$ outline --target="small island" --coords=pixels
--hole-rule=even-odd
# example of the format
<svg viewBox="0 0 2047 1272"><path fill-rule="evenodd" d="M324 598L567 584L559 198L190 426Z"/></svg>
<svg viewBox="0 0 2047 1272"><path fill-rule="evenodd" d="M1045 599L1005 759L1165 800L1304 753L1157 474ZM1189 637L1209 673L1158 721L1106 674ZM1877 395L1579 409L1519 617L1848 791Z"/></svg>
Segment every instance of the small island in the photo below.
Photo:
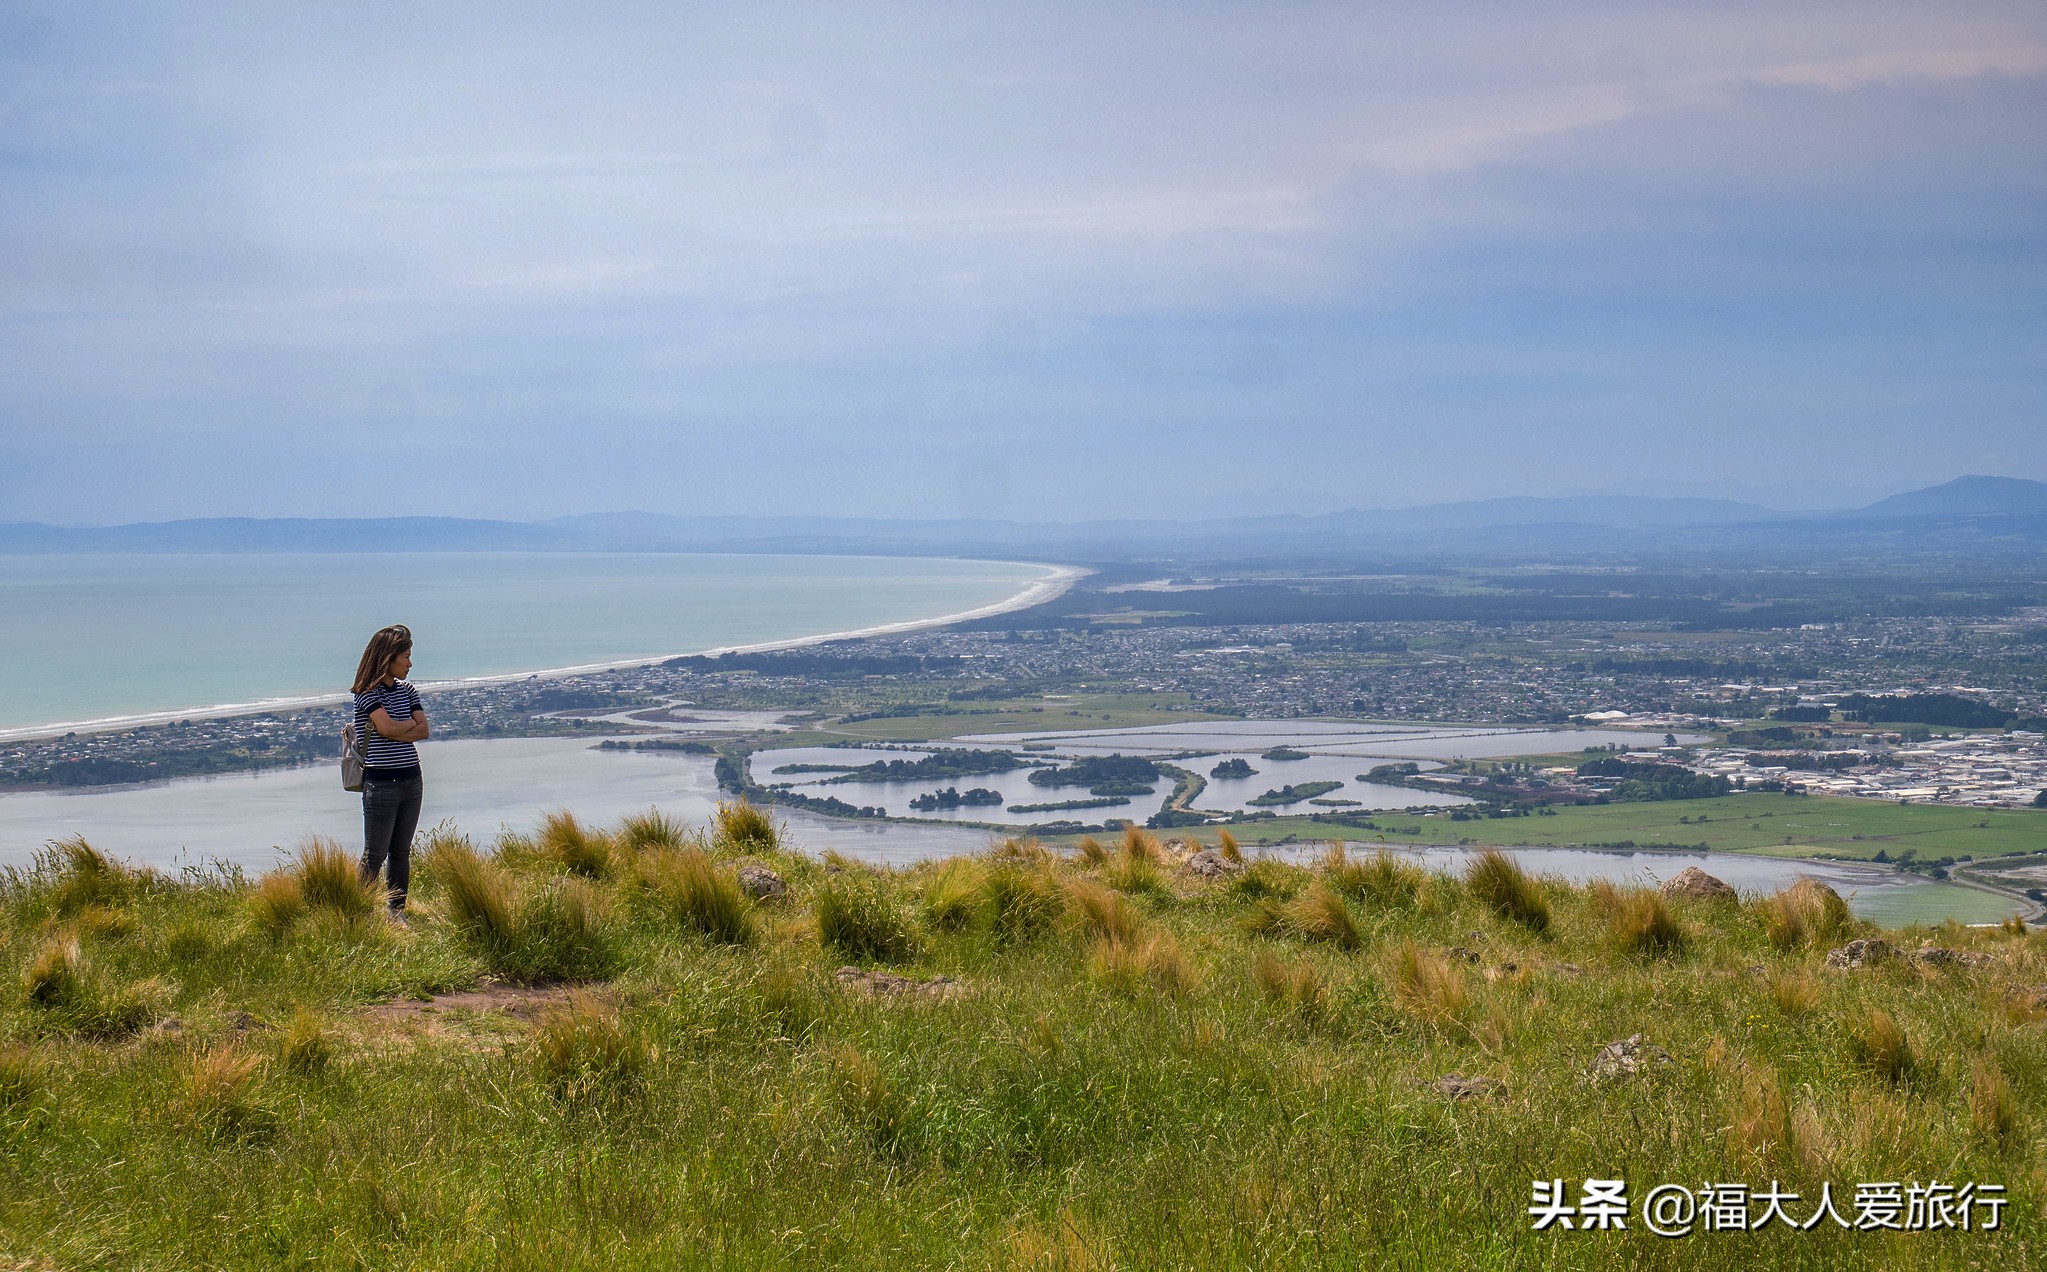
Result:
<svg viewBox="0 0 2047 1272"><path fill-rule="evenodd" d="M963 793L952 787L942 789L917 796L910 801L909 808L918 811L948 810L964 807L996 806L1002 804L1005 798L1001 792L986 788L973 788Z"/></svg>
<svg viewBox="0 0 2047 1272"><path fill-rule="evenodd" d="M1293 804L1325 795L1345 784L1339 780L1325 780L1286 785L1276 790L1271 790L1246 802L1252 807L1272 807Z"/></svg>
<svg viewBox="0 0 2047 1272"><path fill-rule="evenodd" d="M1309 753L1284 745L1280 745L1263 752L1261 758L1271 761L1283 762L1304 760L1310 758Z"/></svg>
<svg viewBox="0 0 2047 1272"><path fill-rule="evenodd" d="M1120 797L1149 795L1162 773L1155 762L1141 757L1113 754L1079 759L1066 766L1041 768L1030 773L1028 779L1032 784L1047 787L1086 786L1094 797Z"/></svg>
<svg viewBox="0 0 2047 1272"><path fill-rule="evenodd" d="M1253 776L1258 772L1242 757L1235 757L1218 763L1210 771L1210 777L1220 779L1241 779Z"/></svg>

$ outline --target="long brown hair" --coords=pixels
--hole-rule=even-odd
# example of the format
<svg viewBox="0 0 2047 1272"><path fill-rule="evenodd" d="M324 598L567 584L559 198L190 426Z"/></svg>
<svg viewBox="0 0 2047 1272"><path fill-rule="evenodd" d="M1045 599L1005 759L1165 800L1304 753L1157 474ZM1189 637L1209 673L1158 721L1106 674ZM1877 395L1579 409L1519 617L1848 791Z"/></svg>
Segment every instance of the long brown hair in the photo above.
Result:
<svg viewBox="0 0 2047 1272"><path fill-rule="evenodd" d="M388 626L377 631L368 642L356 672L352 692L361 693L382 682L395 659L411 650L413 642L409 629L402 624Z"/></svg>

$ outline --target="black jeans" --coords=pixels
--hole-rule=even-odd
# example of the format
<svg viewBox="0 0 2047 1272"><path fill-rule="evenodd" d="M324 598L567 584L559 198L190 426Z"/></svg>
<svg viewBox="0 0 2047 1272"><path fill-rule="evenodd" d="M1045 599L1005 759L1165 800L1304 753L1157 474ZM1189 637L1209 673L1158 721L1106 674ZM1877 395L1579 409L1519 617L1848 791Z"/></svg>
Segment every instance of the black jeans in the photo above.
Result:
<svg viewBox="0 0 2047 1272"><path fill-rule="evenodd" d="M423 802L423 779L417 776L389 780L366 775L363 788L365 847L361 865L363 878L373 881L388 863L389 905L394 910L404 909L409 879L410 853Z"/></svg>

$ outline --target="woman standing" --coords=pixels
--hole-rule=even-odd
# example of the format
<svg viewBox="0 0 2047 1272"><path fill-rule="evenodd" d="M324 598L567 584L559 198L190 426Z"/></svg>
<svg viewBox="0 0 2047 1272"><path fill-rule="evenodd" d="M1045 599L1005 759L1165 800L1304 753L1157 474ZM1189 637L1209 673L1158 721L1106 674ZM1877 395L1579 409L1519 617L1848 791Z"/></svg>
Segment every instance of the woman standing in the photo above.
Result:
<svg viewBox="0 0 2047 1272"><path fill-rule="evenodd" d="M361 868L365 880L372 881L388 869L388 901L392 919L403 927L412 840L417 827L423 799L422 773L414 743L428 737L428 724L417 690L403 679L412 668L412 635L404 625L392 625L373 634L362 656L353 685L355 726L364 761L363 797L365 845Z"/></svg>

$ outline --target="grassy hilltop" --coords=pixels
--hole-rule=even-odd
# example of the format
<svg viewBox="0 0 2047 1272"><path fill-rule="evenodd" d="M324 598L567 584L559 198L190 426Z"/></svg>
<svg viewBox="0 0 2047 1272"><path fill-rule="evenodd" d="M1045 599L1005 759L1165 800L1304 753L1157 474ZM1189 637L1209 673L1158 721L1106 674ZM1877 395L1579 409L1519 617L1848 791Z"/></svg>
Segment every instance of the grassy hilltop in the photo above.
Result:
<svg viewBox="0 0 2047 1272"><path fill-rule="evenodd" d="M2035 1267L2047 1187L2047 934L2019 929L1889 931L1862 968L1827 967L1827 952L1876 933L1812 884L1743 904L1529 878L1495 855L1461 879L1427 875L1392 855L1343 856L1305 868L1138 834L1057 856L1026 840L897 873L799 855L757 810L734 805L703 830L645 815L603 832L557 815L537 834L480 848L445 830L425 845L411 931L387 925L339 849L312 844L292 867L252 882L225 871L173 879L123 868L74 841L0 883L0 1268L143 1267L1616 1267ZM1654 1184L1783 1183L1802 1222L1827 1180L1848 1217L1860 1182L2001 1183L2009 1189L2002 1232L1701 1232L1671 1240L1642 1232L1531 1231L1531 1181L1626 1177L1635 1202ZM1638 1072L1592 1073L1603 1047L1639 1034Z"/></svg>

